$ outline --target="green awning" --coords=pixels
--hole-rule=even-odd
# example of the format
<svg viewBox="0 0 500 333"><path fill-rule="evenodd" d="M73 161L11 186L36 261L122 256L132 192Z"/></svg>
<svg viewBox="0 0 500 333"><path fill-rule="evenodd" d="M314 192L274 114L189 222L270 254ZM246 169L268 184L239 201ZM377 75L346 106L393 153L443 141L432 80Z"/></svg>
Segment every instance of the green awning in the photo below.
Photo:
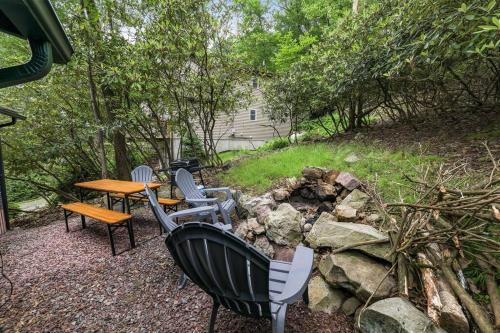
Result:
<svg viewBox="0 0 500 333"><path fill-rule="evenodd" d="M50 70L52 63L64 64L68 62L73 53L73 49L53 8L49 0L0 0L0 30L20 38L28 40L32 54L32 58L28 63L12 67L0 69L0 88L31 81L38 79L46 75Z"/></svg>

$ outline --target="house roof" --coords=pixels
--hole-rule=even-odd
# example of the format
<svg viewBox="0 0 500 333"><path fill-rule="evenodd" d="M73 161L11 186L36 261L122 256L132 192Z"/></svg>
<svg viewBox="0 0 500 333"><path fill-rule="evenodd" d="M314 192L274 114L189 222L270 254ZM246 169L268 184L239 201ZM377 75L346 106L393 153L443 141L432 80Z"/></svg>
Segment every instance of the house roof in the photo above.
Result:
<svg viewBox="0 0 500 333"><path fill-rule="evenodd" d="M13 35L30 41L49 42L52 47L52 61L59 64L64 64L68 62L73 53L73 49L53 8L49 0L2 0L0 3L0 30Z"/></svg>

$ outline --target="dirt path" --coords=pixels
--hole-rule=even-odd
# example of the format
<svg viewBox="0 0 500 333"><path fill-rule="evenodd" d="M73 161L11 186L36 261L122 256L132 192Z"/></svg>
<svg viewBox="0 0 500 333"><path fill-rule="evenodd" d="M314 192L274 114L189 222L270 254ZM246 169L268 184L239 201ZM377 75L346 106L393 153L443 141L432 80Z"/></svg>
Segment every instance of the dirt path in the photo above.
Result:
<svg viewBox="0 0 500 333"><path fill-rule="evenodd" d="M72 232L66 234L63 221L56 221L49 225L28 229L17 229L0 237L0 247L4 257L4 271L14 284L12 299L0 311L0 331L39 332L88 332L101 331L110 332L206 332L212 301L207 295L190 282L185 290L177 290L176 285L179 273L164 244L163 237L158 236L158 226L150 212L143 209L133 212L137 218L134 226L138 245L136 249L125 252L115 257L111 256L107 235L103 226L95 223L82 232L77 216L70 224ZM289 308L286 332L327 332L344 333L353 332L353 321L342 314L331 315L311 313L302 302ZM245 318L223 309L219 313L216 332L271 332L270 321ZM0 304L5 300L8 285L3 278L0 282ZM126 248L128 244L125 233L117 236L118 250Z"/></svg>

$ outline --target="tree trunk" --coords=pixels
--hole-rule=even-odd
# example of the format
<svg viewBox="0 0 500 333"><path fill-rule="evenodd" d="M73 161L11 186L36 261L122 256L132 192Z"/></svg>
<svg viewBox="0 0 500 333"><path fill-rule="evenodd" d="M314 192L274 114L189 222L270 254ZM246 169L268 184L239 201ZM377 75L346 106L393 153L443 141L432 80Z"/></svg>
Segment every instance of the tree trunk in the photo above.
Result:
<svg viewBox="0 0 500 333"><path fill-rule="evenodd" d="M99 110L99 106L97 96L97 91L94 80L90 56L88 56L87 71L88 77L89 91L91 100L91 104L94 117L94 119L99 126L103 124L102 118ZM101 178L109 178L106 159L106 155L104 143L104 131L100 127L96 133L95 140L95 145L97 149L97 153L99 162L101 169Z"/></svg>
<svg viewBox="0 0 500 333"><path fill-rule="evenodd" d="M126 138L124 134L119 129L115 129L113 133L113 141L115 157L116 168L117 174L118 179L123 180L131 180L130 171L131 169L127 154Z"/></svg>

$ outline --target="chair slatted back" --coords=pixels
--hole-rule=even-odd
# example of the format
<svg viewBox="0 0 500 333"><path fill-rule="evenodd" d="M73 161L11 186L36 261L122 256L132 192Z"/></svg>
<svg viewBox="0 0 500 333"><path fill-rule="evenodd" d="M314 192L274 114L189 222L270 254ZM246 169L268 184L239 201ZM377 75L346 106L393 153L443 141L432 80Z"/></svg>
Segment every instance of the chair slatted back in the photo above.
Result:
<svg viewBox="0 0 500 333"><path fill-rule="evenodd" d="M181 168L181 169L177 170L175 178L176 183L184 195L186 199L202 199L206 197L197 187L193 177L191 173L185 169ZM204 204L198 204L197 206L206 205Z"/></svg>
<svg viewBox="0 0 500 333"><path fill-rule="evenodd" d="M271 314L269 299L269 288L268 283L270 259L260 253L254 248L235 236L207 223L197 222L190 222L178 227L167 236L166 243L176 262L191 279L195 283L225 307L237 313L248 316L270 318Z"/></svg>
<svg viewBox="0 0 500 333"><path fill-rule="evenodd" d="M156 196L150 188L145 184L145 191L147 195L155 216L161 224L165 230L165 231L169 233L177 227L177 224L173 222L171 218L165 213L158 202L156 198Z"/></svg>
<svg viewBox="0 0 500 333"><path fill-rule="evenodd" d="M146 165L142 165L137 167L131 172L131 175L132 181L148 183L152 181L153 173L153 169Z"/></svg>

